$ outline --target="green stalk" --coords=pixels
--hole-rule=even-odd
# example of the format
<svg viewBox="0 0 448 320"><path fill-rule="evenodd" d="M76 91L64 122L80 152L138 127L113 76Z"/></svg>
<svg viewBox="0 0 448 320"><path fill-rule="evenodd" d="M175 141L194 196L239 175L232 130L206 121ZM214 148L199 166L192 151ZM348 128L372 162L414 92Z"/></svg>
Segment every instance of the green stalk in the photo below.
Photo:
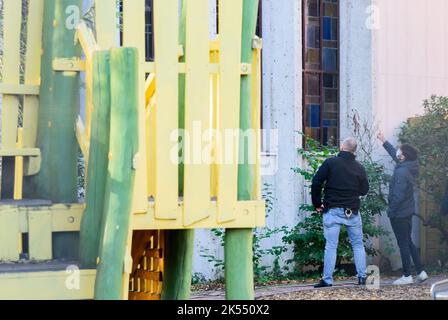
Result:
<svg viewBox="0 0 448 320"><path fill-rule="evenodd" d="M133 184L135 178L134 159L138 149L138 50L134 48L120 48L111 50L110 66L111 74L111 116L110 139L110 155L106 193L105 214L101 229L100 252L95 288L95 300L122 300L123 287L123 269L132 208Z"/></svg>
<svg viewBox="0 0 448 320"><path fill-rule="evenodd" d="M226 296L228 300L254 300L253 256L253 251L252 247L253 239L253 229L227 229L225 237L225 267L226 289ZM242 63L252 63L252 41L255 35L258 12L259 0L244 0L243 7L242 57ZM253 165L249 164L249 147L241 135L240 140L240 161L238 173L238 200L243 201L252 200L254 196L253 192L255 180ZM251 75L242 76L241 84L240 129L244 132L252 127L252 118L251 107L252 103L251 88Z"/></svg>
<svg viewBox="0 0 448 320"><path fill-rule="evenodd" d="M74 44L74 40L76 28L68 28L66 24L70 18L66 13L67 7L72 6L82 7L82 0L46 0L44 8L43 35L43 50L41 74L40 100L37 143L42 152L42 161L40 173L25 180L27 198L51 200L55 203L77 203L78 147L74 130L79 110L79 94L80 82L79 73L67 73L53 71L53 63L54 59L80 57L80 47Z"/></svg>
<svg viewBox="0 0 448 320"><path fill-rule="evenodd" d="M110 71L110 53L107 51L94 52L93 59L93 102L92 125L90 144L88 173L87 177L86 200L86 209L82 217L80 239L80 263L83 268L96 268L96 263L98 256L101 222L103 218L108 167L109 142L110 138L110 110L111 106Z"/></svg>

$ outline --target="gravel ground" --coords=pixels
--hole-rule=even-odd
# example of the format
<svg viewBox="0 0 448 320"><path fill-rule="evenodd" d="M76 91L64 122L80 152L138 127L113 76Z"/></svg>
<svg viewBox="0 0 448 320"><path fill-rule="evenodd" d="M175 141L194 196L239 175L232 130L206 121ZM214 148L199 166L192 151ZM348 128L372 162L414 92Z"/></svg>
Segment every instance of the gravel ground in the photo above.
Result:
<svg viewBox="0 0 448 320"><path fill-rule="evenodd" d="M335 288L316 290L311 290L295 292L272 296L262 297L258 300L431 300L430 293L430 285L413 285L411 286L398 287L390 286L386 286L378 290L371 290L352 287L342 288Z"/></svg>

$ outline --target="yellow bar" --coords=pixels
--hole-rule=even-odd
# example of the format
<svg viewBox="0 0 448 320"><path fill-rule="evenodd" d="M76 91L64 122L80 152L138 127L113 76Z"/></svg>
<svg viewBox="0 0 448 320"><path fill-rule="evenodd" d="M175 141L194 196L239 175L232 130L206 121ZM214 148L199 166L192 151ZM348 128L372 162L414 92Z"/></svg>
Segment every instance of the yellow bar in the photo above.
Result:
<svg viewBox="0 0 448 320"><path fill-rule="evenodd" d="M238 172L239 146L240 104L241 62L241 46L242 26L243 0L235 0L233 1L219 1L220 59L220 76L219 93L220 97L219 120L219 134L217 146L219 164L218 183L218 222L222 223L235 219L235 211L237 200Z"/></svg>
<svg viewBox="0 0 448 320"><path fill-rule="evenodd" d="M71 269L67 270L50 272L34 272L8 273L0 274L0 300L92 300L94 297L94 287L96 275L96 270L82 270ZM79 280L79 288L78 285L78 278Z"/></svg>
<svg viewBox="0 0 448 320"><path fill-rule="evenodd" d="M152 151L156 152L155 172L150 173L155 179L155 197L156 201L155 214L158 219L178 219L178 175L177 152L173 150L177 143L177 139L175 133L178 128L178 74L179 18L179 7L178 0L154 0L155 56L155 66L157 87L156 94L157 105L155 111L156 125L155 132L156 146Z"/></svg>
<svg viewBox="0 0 448 320"><path fill-rule="evenodd" d="M211 93L212 115L212 120L213 132L216 133L218 129L218 121L219 99L219 78L218 74L211 74ZM211 196L215 199L217 196L217 188L219 168L216 161L212 161L211 184ZM213 134L212 141L212 159L215 159L217 152L217 139L216 134ZM219 63L219 52L213 50L210 54L211 63Z"/></svg>
<svg viewBox="0 0 448 320"><path fill-rule="evenodd" d="M41 153L40 149L36 148L18 148L20 149L14 148L16 149L8 149L0 150L0 157L19 157L19 156L23 157L27 156L34 157L40 157Z"/></svg>
<svg viewBox="0 0 448 320"><path fill-rule="evenodd" d="M261 169L260 165L261 149L261 131L260 133L261 125L261 50L256 48L253 52L252 77L252 104L253 122L252 126L255 131L256 135L256 146L255 150L256 154L255 157L256 161L255 168L255 181L253 194L254 194L255 199L261 199Z"/></svg>
<svg viewBox="0 0 448 320"><path fill-rule="evenodd" d="M144 64L146 59L145 48L145 0L123 0L123 45L127 47L134 47L138 49L140 69L139 72L140 79L139 84L139 111L138 115L139 119L139 156L137 160L136 175L134 187L133 212L145 212L147 199L148 189L147 179L146 146L145 136L146 130L145 124L146 116L145 91L145 78Z"/></svg>
<svg viewBox="0 0 448 320"><path fill-rule="evenodd" d="M19 260L19 219L18 209L9 207L7 208L2 208L0 216L0 261L9 262L14 262Z"/></svg>
<svg viewBox="0 0 448 320"><path fill-rule="evenodd" d="M43 18L44 8L44 0L33 0L29 2L29 6L27 26L27 47L25 61L25 84L27 85L40 86L41 63L42 43ZM32 148L36 147L39 104L39 100L37 96L24 96L23 117L23 148Z"/></svg>
<svg viewBox="0 0 448 320"><path fill-rule="evenodd" d="M15 165L14 184L14 200L21 200L23 195L22 196L23 190L23 158L23 156L16 157ZM23 146L23 129L19 127L18 132L18 136L17 149L21 149Z"/></svg>
<svg viewBox="0 0 448 320"><path fill-rule="evenodd" d="M28 85L16 84L0 83L0 94L9 95L39 95L39 89L40 89L39 85Z"/></svg>
<svg viewBox="0 0 448 320"><path fill-rule="evenodd" d="M217 223L217 217L218 213L217 204L215 201L211 201L208 213L208 217L194 224L187 226L184 225L182 219L170 220L157 219L155 216L154 202L150 203L147 214L135 214L132 219L132 228L135 230L172 230L193 229L198 228L202 229L219 228L223 228L227 229L232 228L255 228L265 226L265 202L261 200L257 201L245 201L237 202L235 206L236 218L231 221L221 223ZM181 215L184 209L183 207L183 203L180 203L178 209L178 214Z"/></svg>
<svg viewBox="0 0 448 320"><path fill-rule="evenodd" d="M28 222L29 244L29 252L31 260L41 261L52 260L52 216L51 212L30 211L28 214Z"/></svg>
<svg viewBox="0 0 448 320"><path fill-rule="evenodd" d="M185 107L185 132L190 138L185 143L184 199L184 225L188 226L208 217L211 197L210 183L211 173L211 149L208 153L203 144L204 133L210 132L211 125L210 86L210 75L208 66L210 58L208 19L209 13L208 0L186 1L187 18L186 23L186 84Z"/></svg>
<svg viewBox="0 0 448 320"><path fill-rule="evenodd" d="M22 10L22 1L12 0L3 0L3 27L4 33L3 56L3 82L10 84L19 84L20 79L19 75L20 55L20 41ZM17 132L19 109L19 101L17 96L3 95L2 110L2 149L15 148L17 140Z"/></svg>
<svg viewBox="0 0 448 320"><path fill-rule="evenodd" d="M148 108L151 100L155 93L156 88L155 75L154 73L151 73L146 80L145 85L145 98L146 98L145 102L146 108Z"/></svg>
<svg viewBox="0 0 448 320"><path fill-rule="evenodd" d="M97 39L98 46L103 50L108 50L113 47L117 46L117 7L116 0L95 0L95 23Z"/></svg>

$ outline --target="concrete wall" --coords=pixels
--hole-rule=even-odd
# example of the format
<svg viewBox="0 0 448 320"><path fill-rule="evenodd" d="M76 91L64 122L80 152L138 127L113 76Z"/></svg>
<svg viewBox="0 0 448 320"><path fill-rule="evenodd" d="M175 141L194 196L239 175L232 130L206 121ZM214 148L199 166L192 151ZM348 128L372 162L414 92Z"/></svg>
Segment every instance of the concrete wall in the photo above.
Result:
<svg viewBox="0 0 448 320"><path fill-rule="evenodd" d="M373 92L372 71L373 67L372 44L372 31L368 22L370 17L368 10L371 5L372 0L340 0L340 121L341 139L345 139L353 134L353 115L355 111L359 113L361 119L372 119L373 113Z"/></svg>
<svg viewBox="0 0 448 320"><path fill-rule="evenodd" d="M277 130L279 143L277 147L274 140L267 144L263 150L265 155L264 160L273 162L278 164L278 169L274 175L264 177L263 182L270 184L275 197L274 210L268 218L268 226L272 228L286 225L293 226L298 220L298 206L302 198L302 185L298 176L291 169L300 165L296 150L301 144L301 140L295 132L302 129L302 110L301 105L302 97L301 4L301 0L262 0L263 8L263 41L264 45L263 58L263 125L266 130ZM193 272L202 274L207 278L216 278L216 272L211 263L201 256L201 250L208 248L210 254L222 260L223 251L215 237L207 230L197 230L196 239L196 247L193 265ZM264 246L282 245L281 234L275 238L268 241ZM264 263L271 264L272 260L268 258Z"/></svg>

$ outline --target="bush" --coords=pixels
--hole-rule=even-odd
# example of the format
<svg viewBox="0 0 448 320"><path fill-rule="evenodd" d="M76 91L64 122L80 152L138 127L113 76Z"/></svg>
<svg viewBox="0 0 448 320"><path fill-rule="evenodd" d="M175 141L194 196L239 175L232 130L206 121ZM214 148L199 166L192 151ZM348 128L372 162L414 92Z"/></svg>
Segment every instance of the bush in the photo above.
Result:
<svg viewBox="0 0 448 320"><path fill-rule="evenodd" d="M448 97L443 97L433 96L424 102L424 115L418 118L411 120L402 126L399 136L400 143L408 143L416 147L419 151L419 159L421 167L421 171L418 183L419 187L427 197L431 201L435 203L437 208L423 223L428 227L436 229L441 233L443 242L448 245L448 222L446 217L440 215L440 205L443 194L443 188L446 184L448 172L448 163L447 159L448 153Z"/></svg>
<svg viewBox="0 0 448 320"><path fill-rule="evenodd" d="M368 255L375 256L380 253L372 246L371 239L380 237L387 234L382 227L376 225L377 218L387 207L386 197L383 192L390 178L385 172L383 165L374 161L371 155L373 151L372 134L366 134L365 131L374 131L368 125L364 125L361 129L354 134L360 144L358 159L365 167L369 179L370 187L369 194L361 199L361 211L363 222L366 250ZM289 263L295 263L298 274L305 274L309 271L311 266L314 270L323 268L325 241L323 230L322 215L316 213L313 206L308 204L301 204L300 209L308 215L283 238L286 243L294 245L294 257ZM296 168L295 172L301 175L304 179L307 187L309 188L312 180L318 169L326 159L337 155L338 149L331 146L324 146L309 137L305 137L305 148L297 150L307 164L307 168ZM340 243L339 241L337 265L339 265L346 261L350 261L354 258L346 229L341 227ZM368 136L368 140L362 138Z"/></svg>

